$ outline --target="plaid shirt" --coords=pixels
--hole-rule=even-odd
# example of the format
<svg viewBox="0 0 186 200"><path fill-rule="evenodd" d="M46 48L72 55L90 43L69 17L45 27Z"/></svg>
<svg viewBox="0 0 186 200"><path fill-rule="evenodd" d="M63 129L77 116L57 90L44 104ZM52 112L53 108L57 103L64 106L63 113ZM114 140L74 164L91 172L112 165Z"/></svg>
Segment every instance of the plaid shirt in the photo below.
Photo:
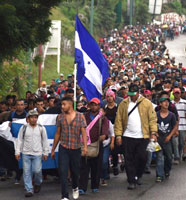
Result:
<svg viewBox="0 0 186 200"><path fill-rule="evenodd" d="M76 112L76 116L75 117L71 122L69 125L66 119L64 114L59 114L57 121L57 127L60 127L61 129L60 142L63 147L69 149L76 149L80 148L80 140L81 128L86 128L86 121L83 114Z"/></svg>

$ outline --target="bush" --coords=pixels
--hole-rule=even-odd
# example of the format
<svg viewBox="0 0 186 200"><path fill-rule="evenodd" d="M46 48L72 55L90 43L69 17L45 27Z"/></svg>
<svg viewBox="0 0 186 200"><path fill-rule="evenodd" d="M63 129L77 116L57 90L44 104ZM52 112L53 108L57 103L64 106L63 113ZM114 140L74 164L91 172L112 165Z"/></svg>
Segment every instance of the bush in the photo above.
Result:
<svg viewBox="0 0 186 200"><path fill-rule="evenodd" d="M0 75L1 73L0 80L0 99L2 99L9 94L14 94L19 98L25 97L25 93L27 89L28 79L28 75L30 75L26 72L28 67L27 65L24 65L24 63L17 59L12 60L14 61L4 61L4 62L0 68Z"/></svg>

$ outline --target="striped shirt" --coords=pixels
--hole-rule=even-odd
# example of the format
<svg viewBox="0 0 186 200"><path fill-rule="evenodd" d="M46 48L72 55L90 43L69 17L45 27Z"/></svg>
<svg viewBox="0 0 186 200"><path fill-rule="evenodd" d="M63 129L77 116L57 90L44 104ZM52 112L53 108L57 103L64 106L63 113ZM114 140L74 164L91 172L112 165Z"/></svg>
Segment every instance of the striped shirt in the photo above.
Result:
<svg viewBox="0 0 186 200"><path fill-rule="evenodd" d="M173 99L172 103L176 106L179 116L180 120L179 121L179 130L186 130L186 100L185 100L181 98L180 99L180 100L177 104Z"/></svg>
<svg viewBox="0 0 186 200"><path fill-rule="evenodd" d="M76 116L75 117L71 122L69 125L66 119L64 114L63 113L59 114L57 121L57 127L60 127L61 129L60 138L60 142L63 147L69 149L76 149L80 148L80 140L81 128L86 128L86 121L83 114L76 112Z"/></svg>

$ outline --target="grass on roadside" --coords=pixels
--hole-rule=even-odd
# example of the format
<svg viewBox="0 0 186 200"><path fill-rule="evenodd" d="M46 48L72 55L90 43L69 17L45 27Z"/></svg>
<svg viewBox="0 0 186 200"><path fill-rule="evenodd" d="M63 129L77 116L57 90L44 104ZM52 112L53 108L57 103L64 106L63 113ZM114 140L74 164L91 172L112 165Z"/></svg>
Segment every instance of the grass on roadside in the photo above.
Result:
<svg viewBox="0 0 186 200"><path fill-rule="evenodd" d="M45 80L47 83L47 85L50 85L52 79L55 79L59 77L59 75L57 72L57 56L47 56L45 62L45 67L46 68L42 69L41 81ZM64 78L66 78L69 73L73 73L74 69L74 57L70 56L61 55L60 66L60 73L62 73L64 74ZM38 66L34 66L33 68L32 85L32 90L33 92L36 91L38 84Z"/></svg>

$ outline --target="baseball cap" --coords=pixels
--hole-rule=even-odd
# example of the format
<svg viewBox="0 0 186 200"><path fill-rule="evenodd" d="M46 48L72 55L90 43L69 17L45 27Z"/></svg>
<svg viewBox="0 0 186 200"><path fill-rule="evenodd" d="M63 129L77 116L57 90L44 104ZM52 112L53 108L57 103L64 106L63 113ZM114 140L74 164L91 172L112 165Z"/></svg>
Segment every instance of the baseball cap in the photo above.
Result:
<svg viewBox="0 0 186 200"><path fill-rule="evenodd" d="M94 103L98 105L99 103L100 105L100 100L97 98L92 98L89 103Z"/></svg>
<svg viewBox="0 0 186 200"><path fill-rule="evenodd" d="M171 100L167 97L161 97L159 100L159 102L162 102L168 100L169 101Z"/></svg>
<svg viewBox="0 0 186 200"><path fill-rule="evenodd" d="M181 93L181 92L180 88L174 88L173 90L173 94L176 93Z"/></svg>
<svg viewBox="0 0 186 200"><path fill-rule="evenodd" d="M112 89L110 90L117 91L117 87L114 85L113 85L108 88Z"/></svg>
<svg viewBox="0 0 186 200"><path fill-rule="evenodd" d="M134 96L139 92L139 88L138 85L134 84L131 84L129 88L128 95L130 96Z"/></svg>
<svg viewBox="0 0 186 200"><path fill-rule="evenodd" d="M144 90L144 94L147 95L147 94L150 95L152 94L150 90Z"/></svg>
<svg viewBox="0 0 186 200"><path fill-rule="evenodd" d="M178 87L179 85L178 81L175 81L174 84L175 87Z"/></svg>
<svg viewBox="0 0 186 200"><path fill-rule="evenodd" d="M32 116L38 116L39 115L37 111L35 110L31 110L27 113L27 117Z"/></svg>
<svg viewBox="0 0 186 200"><path fill-rule="evenodd" d="M61 72L60 76L64 76L63 72L62 74Z"/></svg>

